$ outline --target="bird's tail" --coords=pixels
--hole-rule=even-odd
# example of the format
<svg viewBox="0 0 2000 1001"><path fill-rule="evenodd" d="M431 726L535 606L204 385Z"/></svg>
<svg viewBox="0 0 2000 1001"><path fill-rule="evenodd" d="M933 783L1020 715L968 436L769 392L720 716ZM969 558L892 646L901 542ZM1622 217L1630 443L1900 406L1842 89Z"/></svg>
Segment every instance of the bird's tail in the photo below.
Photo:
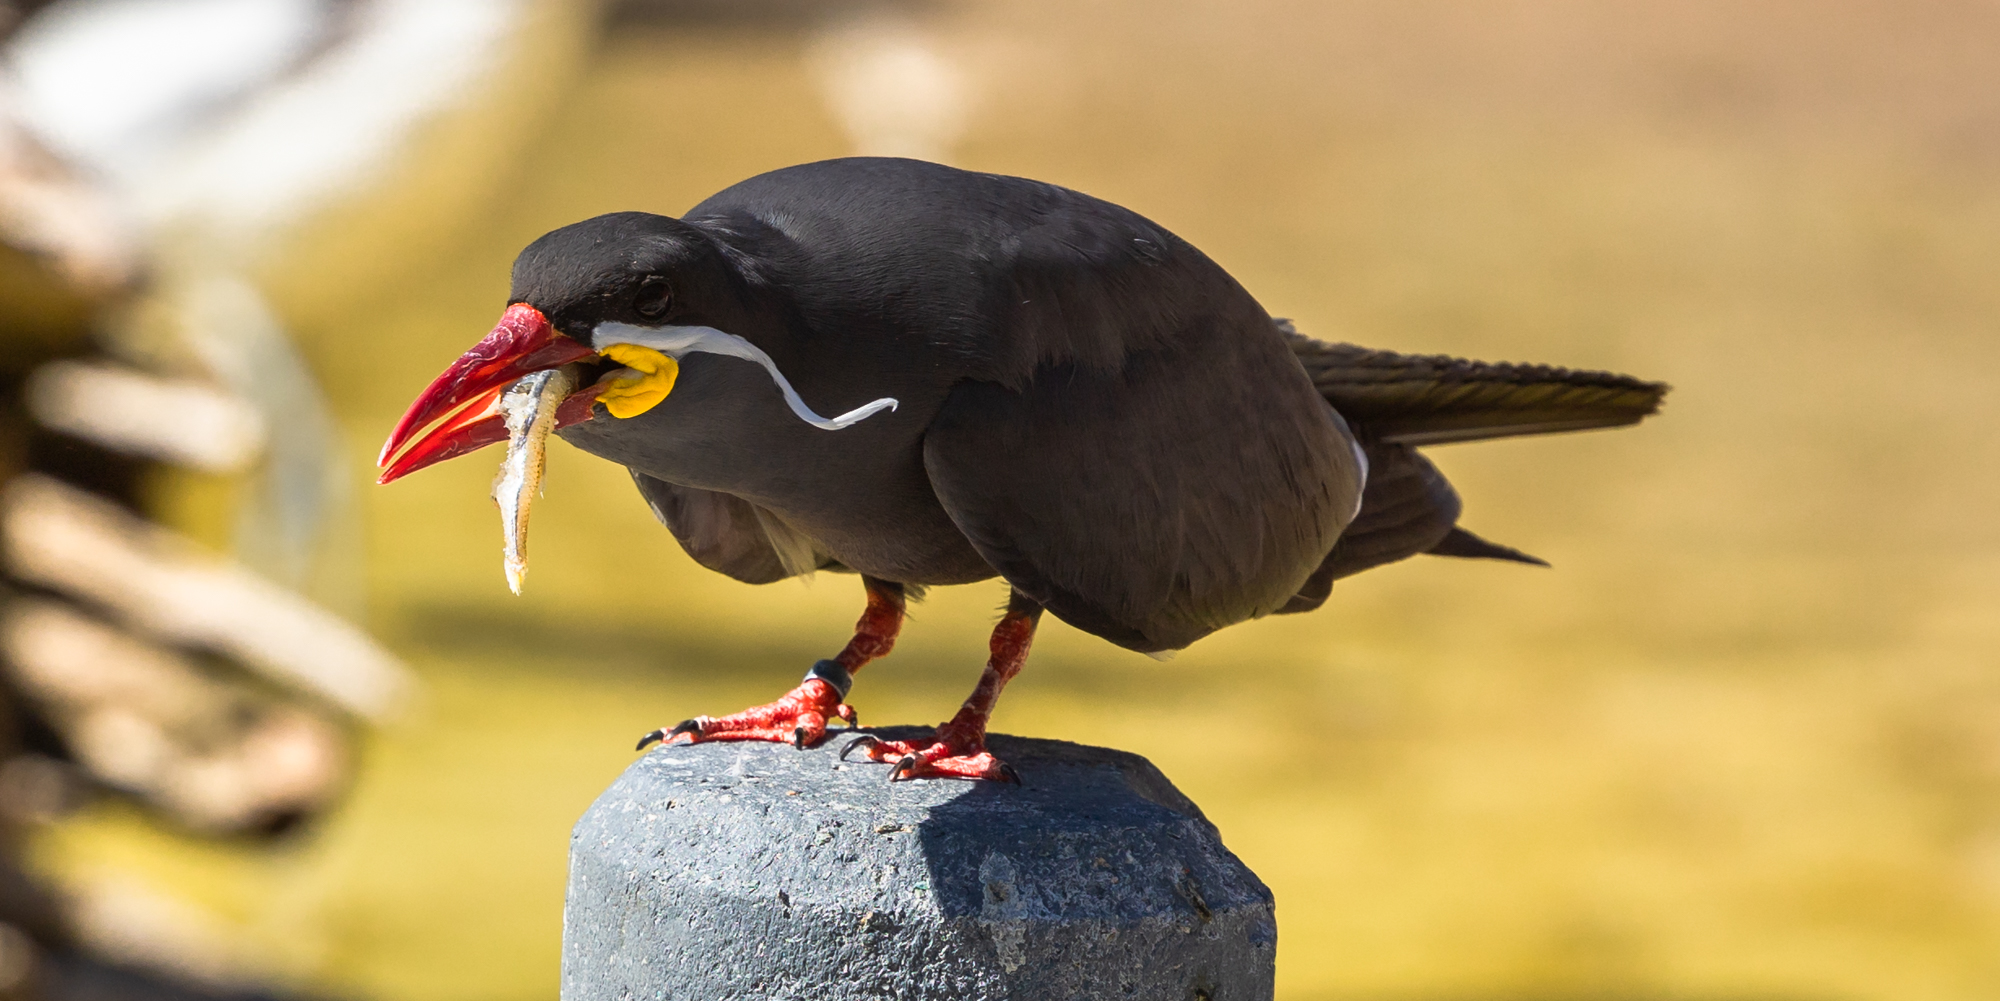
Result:
<svg viewBox="0 0 2000 1001"><path fill-rule="evenodd" d="M1484 363L1445 356L1415 356L1314 339L1298 333L1288 320L1276 322L1320 392L1364 439L1412 446L1631 425L1656 412L1669 386L1612 373L1571 370L1549 366Z"/></svg>

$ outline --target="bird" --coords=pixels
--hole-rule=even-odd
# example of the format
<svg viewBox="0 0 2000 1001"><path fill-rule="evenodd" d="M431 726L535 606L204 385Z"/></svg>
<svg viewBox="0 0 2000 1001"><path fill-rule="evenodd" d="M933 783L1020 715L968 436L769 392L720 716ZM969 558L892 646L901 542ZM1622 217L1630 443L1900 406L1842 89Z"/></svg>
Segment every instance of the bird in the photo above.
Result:
<svg viewBox="0 0 2000 1001"><path fill-rule="evenodd" d="M1021 670L1043 613L1126 649L1162 657L1238 622L1318 609L1337 579L1421 554L1543 563L1459 526L1460 498L1420 446L1634 424L1659 410L1667 385L1611 373L1402 354L1304 337L1202 251L1134 211L1055 184L908 159L853 157L780 168L731 185L676 218L632 211L601 215L548 232L518 254L501 323L426 388L393 430L380 455L381 483L521 433L502 400L533 380L553 432L581 450L625 466L650 509L698 564L741 581L763 584L822 570L858 574L867 600L850 642L775 702L653 730L638 746L749 739L817 746L834 720L860 726L848 696L856 672L893 649L909 604L930 587L1003 579L1010 591L974 690L951 720L910 741L860 733L841 749L890 766L887 778L1021 779L985 747L988 721L1004 686Z"/></svg>

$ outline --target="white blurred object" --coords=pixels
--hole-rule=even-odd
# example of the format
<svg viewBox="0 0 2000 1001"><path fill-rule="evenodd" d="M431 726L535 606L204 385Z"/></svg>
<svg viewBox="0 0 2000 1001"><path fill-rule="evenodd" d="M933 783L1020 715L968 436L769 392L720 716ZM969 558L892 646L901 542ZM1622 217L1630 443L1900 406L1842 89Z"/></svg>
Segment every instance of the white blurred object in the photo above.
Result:
<svg viewBox="0 0 2000 1001"><path fill-rule="evenodd" d="M30 414L44 426L97 443L109 449L219 473L239 471L256 458L265 444L264 423L257 410L240 398L191 380L162 378L123 366L63 360L43 366L32 375L25 390Z"/></svg>
<svg viewBox="0 0 2000 1001"><path fill-rule="evenodd" d="M316 605L238 565L206 555L189 540L138 519L93 496L39 475L17 477L0 496L0 529L10 570L21 579L68 594L104 609L126 625L167 642L213 650L282 683L310 692L362 717L378 721L386 717L412 685L400 662L361 632Z"/></svg>
<svg viewBox="0 0 2000 1001"><path fill-rule="evenodd" d="M199 218L204 226L229 230L244 236L260 235L339 194L355 191L379 179L408 135L430 116L462 98L481 73L502 63L502 48L528 5L522 0L375 0L359 5L353 25L337 45L296 75L261 93L237 115L172 164L170 169L141 192L141 212L151 220Z"/></svg>
<svg viewBox="0 0 2000 1001"><path fill-rule="evenodd" d="M16 115L18 111L0 82L0 233L9 244L52 261L61 278L88 294L106 295L128 284L136 271L138 250L132 224L109 193L50 152Z"/></svg>
<svg viewBox="0 0 2000 1001"><path fill-rule="evenodd" d="M253 87L280 74L307 53L325 28L329 12L316 0L69 0L54 4L25 23L9 46L24 119L62 155L100 170L121 185L146 184L144 174Z"/></svg>
<svg viewBox="0 0 2000 1001"><path fill-rule="evenodd" d="M149 225L190 225L232 256L336 196L371 184L418 125L463 97L482 72L504 63L504 47L532 4L527 0L228 0L64 0L27 21L9 47L23 117L58 150L104 174Z"/></svg>
<svg viewBox="0 0 2000 1001"><path fill-rule="evenodd" d="M822 32L812 43L809 58L824 97L859 155L906 157L945 162L966 128L971 97L968 80L957 64L940 51L934 39L916 27L898 20L868 20L834 26Z"/></svg>
<svg viewBox="0 0 2000 1001"><path fill-rule="evenodd" d="M77 935L96 952L132 965L164 971L218 988L252 990L275 979L270 956L257 953L244 940L244 936L220 916L192 902L158 888L135 874L103 868L83 873L65 886Z"/></svg>
<svg viewBox="0 0 2000 1001"><path fill-rule="evenodd" d="M102 782L144 797L191 827L221 833L244 830L277 818L307 814L331 802L345 777L346 742L338 728L303 711L217 680L184 656L134 638L54 601L28 600L13 602L0 623L0 649L16 687L36 703L87 771Z"/></svg>

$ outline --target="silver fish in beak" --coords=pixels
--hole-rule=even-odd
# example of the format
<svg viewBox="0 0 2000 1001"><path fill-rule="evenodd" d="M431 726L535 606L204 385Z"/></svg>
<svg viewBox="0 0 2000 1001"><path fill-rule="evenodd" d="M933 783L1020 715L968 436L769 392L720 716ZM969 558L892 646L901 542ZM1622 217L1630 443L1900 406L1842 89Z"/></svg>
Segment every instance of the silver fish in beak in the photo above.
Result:
<svg viewBox="0 0 2000 1001"><path fill-rule="evenodd" d="M507 431L508 450L495 481L492 495L501 510L504 539L503 562L508 584L513 593L519 596L527 568L526 537L531 504L540 493L544 470L547 438L556 426L557 409L575 388L576 378L569 366L529 374L508 386L497 404Z"/></svg>

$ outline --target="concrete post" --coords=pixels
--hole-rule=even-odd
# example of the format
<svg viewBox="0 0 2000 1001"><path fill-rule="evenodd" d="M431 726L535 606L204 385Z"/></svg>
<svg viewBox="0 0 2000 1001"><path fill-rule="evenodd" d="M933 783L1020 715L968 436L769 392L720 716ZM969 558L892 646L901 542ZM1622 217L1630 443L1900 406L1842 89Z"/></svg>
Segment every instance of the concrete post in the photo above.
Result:
<svg viewBox="0 0 2000 1001"><path fill-rule="evenodd" d="M1276 933L1272 897L1262 882L1222 845L1215 827L1148 762L1128 753L1053 741L993 736L991 749L1017 767L1026 786L942 781L885 782L888 766L836 758L845 737L837 734L817 750L750 741L657 748L634 763L588 811L574 831L564 936L563 1001L790 999L817 1001L958 1001L1129 998L1139 1001L1263 1001L1272 997Z"/></svg>

